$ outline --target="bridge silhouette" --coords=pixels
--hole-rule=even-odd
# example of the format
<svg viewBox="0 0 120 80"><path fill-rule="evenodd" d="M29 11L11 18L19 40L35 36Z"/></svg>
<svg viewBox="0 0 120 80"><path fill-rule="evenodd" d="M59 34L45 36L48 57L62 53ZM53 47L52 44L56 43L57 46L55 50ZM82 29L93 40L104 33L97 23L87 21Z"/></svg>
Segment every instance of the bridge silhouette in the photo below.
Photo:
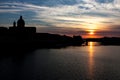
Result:
<svg viewBox="0 0 120 80"><path fill-rule="evenodd" d="M83 40L85 40L85 45L88 45L89 42L97 42L101 43L101 41L102 43L101 38L88 38Z"/></svg>
<svg viewBox="0 0 120 80"><path fill-rule="evenodd" d="M101 44L102 45L120 45L120 38L118 37L105 37L101 38L90 38L84 39L85 45L88 45L89 42L97 42Z"/></svg>

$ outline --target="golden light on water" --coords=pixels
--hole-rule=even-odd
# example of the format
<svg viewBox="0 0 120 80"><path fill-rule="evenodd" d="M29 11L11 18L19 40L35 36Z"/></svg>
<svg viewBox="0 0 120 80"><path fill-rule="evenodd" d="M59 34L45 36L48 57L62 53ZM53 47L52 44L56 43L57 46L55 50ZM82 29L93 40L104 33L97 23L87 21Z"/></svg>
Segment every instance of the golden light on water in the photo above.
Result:
<svg viewBox="0 0 120 80"><path fill-rule="evenodd" d="M93 52L93 42L89 42L90 49L89 50L91 55Z"/></svg>
<svg viewBox="0 0 120 80"><path fill-rule="evenodd" d="M89 67L88 65L89 69L89 78L92 80L94 76L93 70L94 64L94 58L93 60L94 55L93 52L94 46L93 42L89 42L89 59L88 63Z"/></svg>

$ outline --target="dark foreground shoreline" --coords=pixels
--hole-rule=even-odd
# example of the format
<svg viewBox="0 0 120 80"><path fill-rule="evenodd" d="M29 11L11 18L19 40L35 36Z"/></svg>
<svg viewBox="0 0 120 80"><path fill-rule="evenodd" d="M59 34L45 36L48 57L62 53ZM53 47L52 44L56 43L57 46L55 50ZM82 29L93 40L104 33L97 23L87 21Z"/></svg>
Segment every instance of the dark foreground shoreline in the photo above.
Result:
<svg viewBox="0 0 120 80"><path fill-rule="evenodd" d="M83 45L87 46L89 42L97 42L101 45L105 46L109 45L110 47L110 45L115 46L120 46L120 38L118 37L112 37L96 38L92 38L84 39L80 36L73 36L73 37L62 35L57 34L41 33L37 33L33 34L14 34L0 35L0 49L38 49L49 48L47 49L52 48L62 48L70 46L81 46Z"/></svg>

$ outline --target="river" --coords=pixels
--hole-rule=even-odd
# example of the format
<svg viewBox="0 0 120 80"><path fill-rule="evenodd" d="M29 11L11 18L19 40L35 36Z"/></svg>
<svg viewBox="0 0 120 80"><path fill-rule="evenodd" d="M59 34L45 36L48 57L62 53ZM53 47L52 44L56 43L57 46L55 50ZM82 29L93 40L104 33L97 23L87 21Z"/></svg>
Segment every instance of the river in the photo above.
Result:
<svg viewBox="0 0 120 80"><path fill-rule="evenodd" d="M0 80L120 80L120 46L107 46L95 45L95 43L90 41L89 46L72 46L64 48L56 49L39 49L27 52L22 53L22 55L0 56ZM11 53L9 52L8 52L9 54Z"/></svg>

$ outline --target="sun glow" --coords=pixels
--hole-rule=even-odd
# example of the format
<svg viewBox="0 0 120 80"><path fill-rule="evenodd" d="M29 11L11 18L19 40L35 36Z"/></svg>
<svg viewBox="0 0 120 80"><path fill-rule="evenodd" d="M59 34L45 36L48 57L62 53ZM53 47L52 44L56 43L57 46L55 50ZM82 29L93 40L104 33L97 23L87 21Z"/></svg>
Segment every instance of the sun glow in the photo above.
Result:
<svg viewBox="0 0 120 80"><path fill-rule="evenodd" d="M85 38L98 38L102 36L97 35L97 31L93 29L94 30L90 29L92 30L87 30L86 33L87 34L82 36Z"/></svg>
<svg viewBox="0 0 120 80"><path fill-rule="evenodd" d="M93 35L95 33L91 31L89 34Z"/></svg>
<svg viewBox="0 0 120 80"><path fill-rule="evenodd" d="M89 30L89 34L92 35L94 34L94 30Z"/></svg>

